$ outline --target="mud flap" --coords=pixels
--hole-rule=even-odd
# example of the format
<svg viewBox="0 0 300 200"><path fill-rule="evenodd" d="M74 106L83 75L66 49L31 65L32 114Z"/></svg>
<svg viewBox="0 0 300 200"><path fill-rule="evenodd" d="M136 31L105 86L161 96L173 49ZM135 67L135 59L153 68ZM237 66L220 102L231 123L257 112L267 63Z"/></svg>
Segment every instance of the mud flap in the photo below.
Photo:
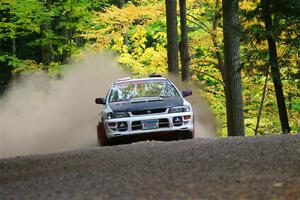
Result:
<svg viewBox="0 0 300 200"><path fill-rule="evenodd" d="M105 130L103 124L104 123L99 123L97 126L97 133L98 139L98 143L100 146L104 146L107 145L107 139L105 134Z"/></svg>
<svg viewBox="0 0 300 200"><path fill-rule="evenodd" d="M192 138L195 138L195 115L193 115L193 127L192 134Z"/></svg>

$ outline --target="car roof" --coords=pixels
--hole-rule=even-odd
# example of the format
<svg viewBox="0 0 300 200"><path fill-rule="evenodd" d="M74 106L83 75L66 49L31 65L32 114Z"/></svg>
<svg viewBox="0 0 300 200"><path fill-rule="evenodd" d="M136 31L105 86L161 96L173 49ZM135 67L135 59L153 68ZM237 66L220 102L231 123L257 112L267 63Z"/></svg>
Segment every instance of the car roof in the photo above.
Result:
<svg viewBox="0 0 300 200"><path fill-rule="evenodd" d="M168 80L167 78L159 77L143 78L131 79L128 77L129 78L125 78L119 79L119 80L115 82L115 84L124 83L139 82L155 81L163 81Z"/></svg>

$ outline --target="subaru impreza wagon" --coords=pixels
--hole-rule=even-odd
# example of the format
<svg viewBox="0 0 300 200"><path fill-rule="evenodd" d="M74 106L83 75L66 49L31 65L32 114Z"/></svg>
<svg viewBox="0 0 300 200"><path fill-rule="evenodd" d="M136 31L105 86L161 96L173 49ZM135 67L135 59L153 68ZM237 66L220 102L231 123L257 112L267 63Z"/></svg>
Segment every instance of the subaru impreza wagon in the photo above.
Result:
<svg viewBox="0 0 300 200"><path fill-rule="evenodd" d="M98 139L99 144L102 146L110 145L115 140L122 138L128 138L138 136L143 136L140 138L147 139L163 136L169 138L186 139L194 137L194 117L191 104L184 98L193 94L192 91L188 89L181 92L178 89L169 79L161 77L160 75L152 75L148 78L133 79L127 78L120 79L113 83L105 98L96 98L95 103L103 105L99 115L99 122L97 127Z"/></svg>

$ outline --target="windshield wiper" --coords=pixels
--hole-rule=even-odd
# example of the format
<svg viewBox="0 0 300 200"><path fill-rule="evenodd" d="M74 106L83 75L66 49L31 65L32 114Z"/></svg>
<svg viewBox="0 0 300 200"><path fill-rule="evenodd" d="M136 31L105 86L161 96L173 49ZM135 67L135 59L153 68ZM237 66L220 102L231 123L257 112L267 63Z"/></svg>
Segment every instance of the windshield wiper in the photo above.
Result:
<svg viewBox="0 0 300 200"><path fill-rule="evenodd" d="M130 100L131 103L135 103L146 102L147 100L147 98L141 97L139 98L134 98Z"/></svg>
<svg viewBox="0 0 300 200"><path fill-rule="evenodd" d="M161 98L169 98L171 96L163 95L158 96Z"/></svg>
<svg viewBox="0 0 300 200"><path fill-rule="evenodd" d="M147 100L150 101L161 101L164 99L162 97L158 96L156 97L148 97Z"/></svg>

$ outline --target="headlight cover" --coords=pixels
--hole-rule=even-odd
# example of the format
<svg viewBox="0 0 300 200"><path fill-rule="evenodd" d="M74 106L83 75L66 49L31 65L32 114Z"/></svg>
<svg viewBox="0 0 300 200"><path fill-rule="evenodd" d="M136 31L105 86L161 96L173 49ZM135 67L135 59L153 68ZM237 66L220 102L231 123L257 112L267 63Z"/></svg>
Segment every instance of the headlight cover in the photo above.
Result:
<svg viewBox="0 0 300 200"><path fill-rule="evenodd" d="M169 113L174 113L189 112L190 111L190 107L188 106L177 106L179 107L174 107L169 109Z"/></svg>
<svg viewBox="0 0 300 200"><path fill-rule="evenodd" d="M129 117L129 114L126 112L109 112L111 113L107 113L107 119L120 118L124 118Z"/></svg>

